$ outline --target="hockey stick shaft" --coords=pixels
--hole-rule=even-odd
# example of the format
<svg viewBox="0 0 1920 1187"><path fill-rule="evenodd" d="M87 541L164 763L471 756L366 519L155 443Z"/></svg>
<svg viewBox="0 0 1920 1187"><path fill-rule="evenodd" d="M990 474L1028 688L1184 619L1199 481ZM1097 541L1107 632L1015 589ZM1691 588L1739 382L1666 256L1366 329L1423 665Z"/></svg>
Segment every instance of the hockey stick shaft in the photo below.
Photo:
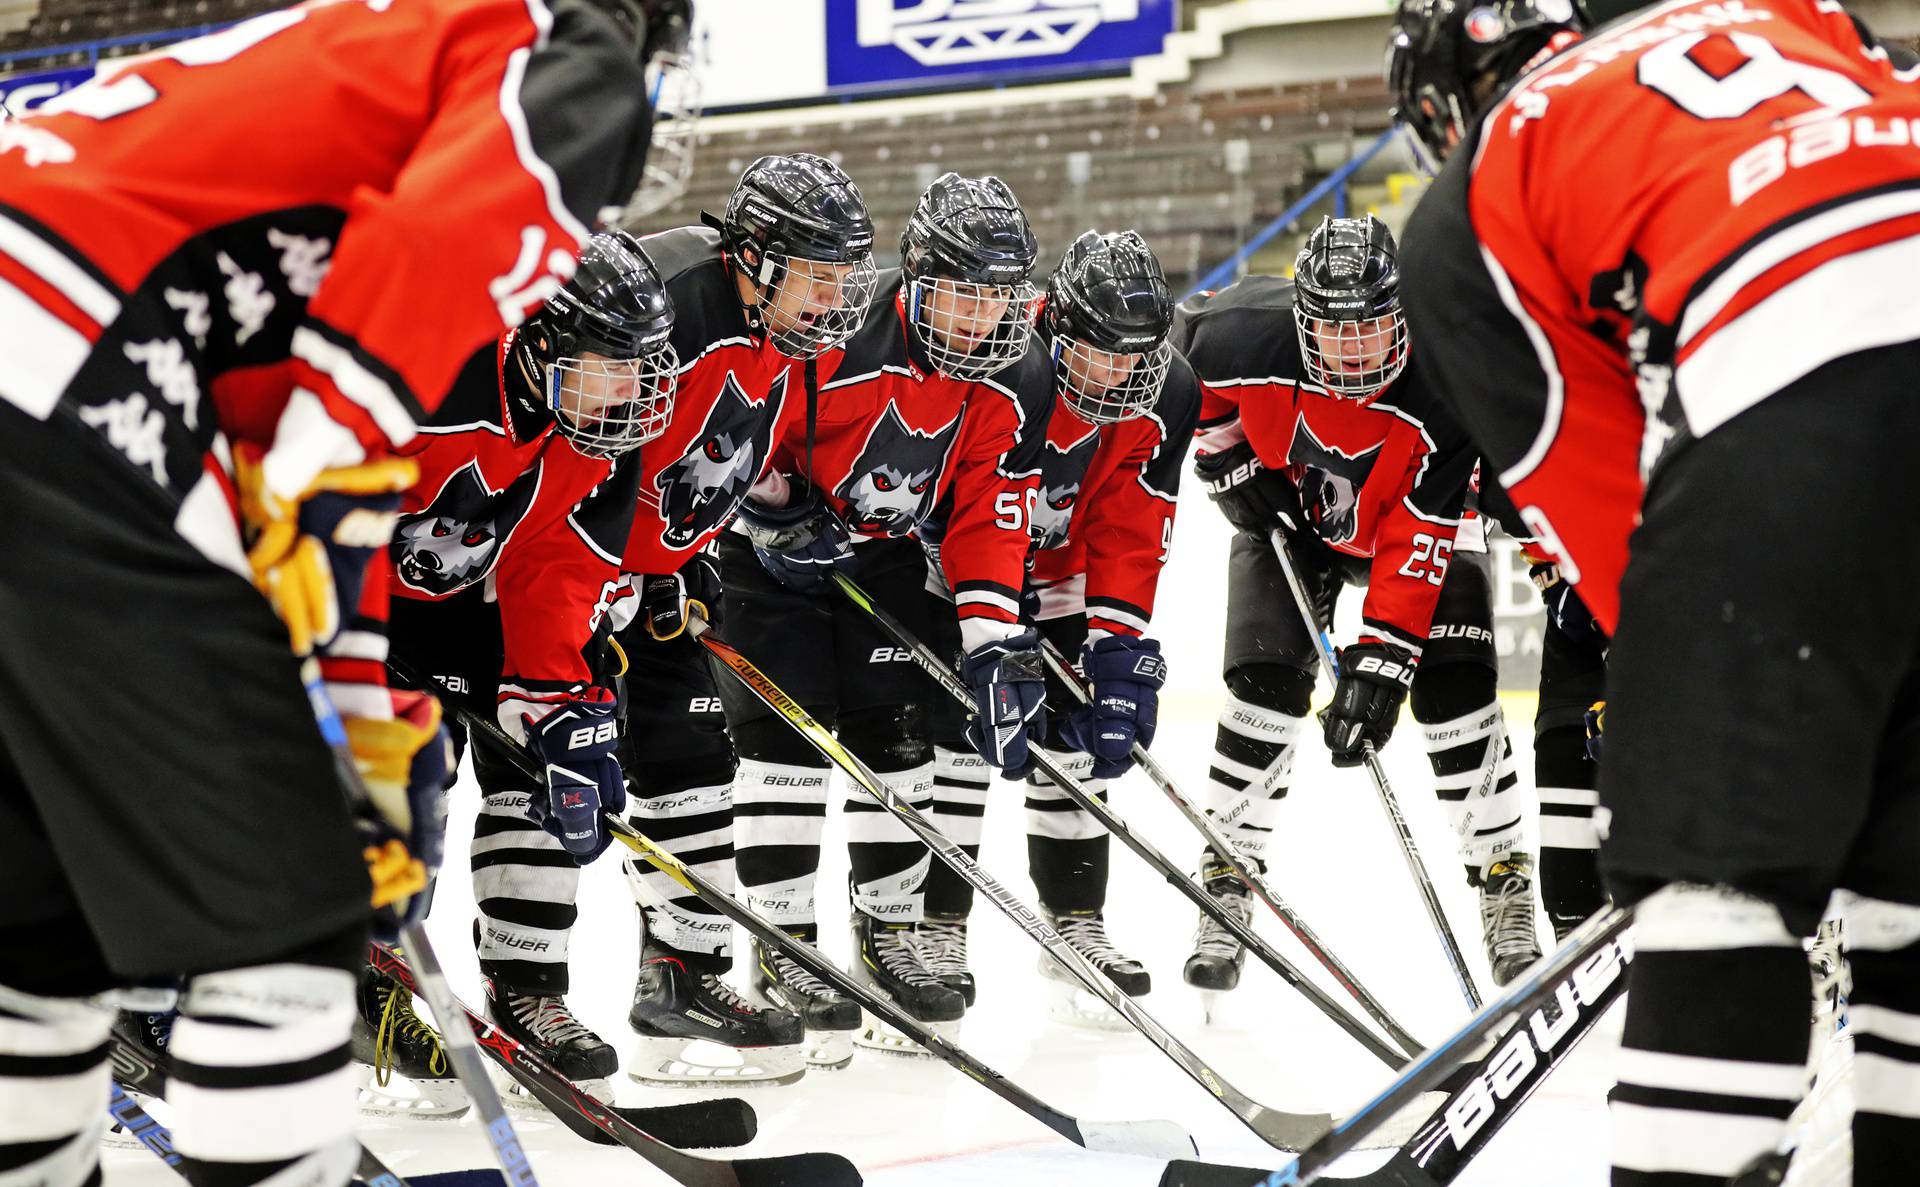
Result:
<svg viewBox="0 0 1920 1187"><path fill-rule="evenodd" d="M416 984L438 1024L448 1058L470 1098L501 1168L512 1187L537 1187L537 1180L525 1151L467 1028L460 1024L460 1010L422 924L415 923L402 928L401 940L421 970ZM323 683L318 661L309 655L302 663L302 678L320 730L332 751L340 779L356 804L368 804L373 801L351 752L345 727Z"/></svg>
<svg viewBox="0 0 1920 1187"><path fill-rule="evenodd" d="M109 1116L177 1173L185 1176L181 1155L176 1151L171 1131L157 1120L117 1081L110 1081Z"/></svg>
<svg viewBox="0 0 1920 1187"><path fill-rule="evenodd" d="M1495 1032L1557 1000L1563 1008L1583 1001L1595 1007L1595 1016L1623 983L1630 952L1617 941L1632 919L1631 909L1605 908L1575 930L1558 952L1517 981L1505 995L1482 1009L1467 1025L1416 1061L1397 1081L1266 1180L1266 1187L1303 1187L1317 1181L1334 1160L1357 1148L1367 1135L1422 1093L1433 1088ZM1421 1129L1415 1140L1431 1140L1436 1133L1450 1135L1461 1165L1492 1136L1485 1126L1496 1099L1478 1076L1462 1092L1478 1092L1463 1110L1457 1098ZM1523 1086L1529 1093L1538 1079L1506 1084L1508 1094ZM1529 1027L1511 1041L1532 1043L1534 1027ZM1577 1015L1560 1019L1568 1030L1579 1020ZM1480 1125L1466 1128L1477 1117ZM1524 1054L1535 1055L1531 1044Z"/></svg>
<svg viewBox="0 0 1920 1187"><path fill-rule="evenodd" d="M811 945L786 932L701 875L624 820L607 813L604 821L614 837L643 859L720 911L723 915L933 1053L937 1057L1067 1139L1083 1147L1148 1156L1170 1157L1164 1151L1193 1149L1193 1140L1171 1122L1085 1123L1049 1105L903 1011L886 996L874 992L842 971ZM532 756L494 723L463 707L456 710L468 728L489 737L529 779L545 778Z"/></svg>
<svg viewBox="0 0 1920 1187"><path fill-rule="evenodd" d="M1265 1141L1282 1150L1296 1149L1320 1136L1316 1131L1331 1125L1330 1115L1289 1113L1259 1104L1229 1083L1119 989L1036 913L1013 895L958 846L927 821L919 811L892 792L881 779L842 746L799 705L734 649L707 636L709 648L765 703L789 720L812 744L847 773L964 880L988 898L1095 996L1143 1035ZM847 596L885 625L884 612L844 575L836 573L833 578ZM1386 1051L1382 1043L1349 1019L1348 1023ZM913 655L911 637L902 630L897 636Z"/></svg>
<svg viewBox="0 0 1920 1187"><path fill-rule="evenodd" d="M1031 750L1036 765L1061 791L1093 817L1209 917L1224 927L1286 982L1371 1053L1396 1071L1407 1064L1407 1055L1385 1043L1300 972L1244 921L1222 907L1207 891L1126 824L1115 812L1058 765L1045 751L1034 745ZM868 614L953 698L971 709L974 698L955 672L890 612L879 605L849 578L836 572L833 579L845 595Z"/></svg>
<svg viewBox="0 0 1920 1187"><path fill-rule="evenodd" d="M1394 829L1405 862L1465 1000L1477 1012L1483 1003L1475 982L1378 755L1371 743L1362 741L1363 761L1375 786L1378 797ZM1269 538L1322 667L1329 681L1337 686L1339 673L1331 642L1320 625L1282 529L1274 527Z"/></svg>
<svg viewBox="0 0 1920 1187"><path fill-rule="evenodd" d="M1208 814L1197 808L1143 744L1136 741L1131 750L1136 765L1167 797L1184 818L1200 833L1209 847L1276 916L1309 952L1406 1053L1412 1056L1425 1049L1358 980L1258 873L1241 857L1233 845L1219 831ZM1084 704L1091 704L1091 694L1083 679L1049 639L1041 638L1042 653L1060 681Z"/></svg>

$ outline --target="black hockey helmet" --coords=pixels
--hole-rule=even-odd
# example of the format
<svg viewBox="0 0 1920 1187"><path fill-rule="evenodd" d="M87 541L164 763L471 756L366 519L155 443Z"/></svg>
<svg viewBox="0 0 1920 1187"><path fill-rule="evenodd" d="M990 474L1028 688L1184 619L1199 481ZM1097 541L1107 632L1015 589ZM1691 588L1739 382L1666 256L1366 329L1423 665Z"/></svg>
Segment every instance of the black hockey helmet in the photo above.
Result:
<svg viewBox="0 0 1920 1187"><path fill-rule="evenodd" d="M1170 362L1174 299L1156 256L1137 231L1104 234L1090 229L1079 236L1069 247L1047 285L1043 317L1055 367L1057 389L1079 416L1095 424L1113 423L1145 414L1157 400Z"/></svg>
<svg viewBox="0 0 1920 1187"><path fill-rule="evenodd" d="M1025 211L1006 182L992 175L969 179L951 171L936 178L919 199L901 236L902 269L909 288L909 316L930 362L942 373L956 379L981 379L1019 360L1027 349L1036 290L1030 281L1039 247ZM929 296L944 294L930 304Z"/></svg>
<svg viewBox="0 0 1920 1187"><path fill-rule="evenodd" d="M1371 400L1400 374L1408 359L1408 335L1400 300L1397 249L1390 229L1371 213L1363 218L1324 218L1307 239L1295 262L1294 316L1308 377L1335 396Z"/></svg>
<svg viewBox="0 0 1920 1187"><path fill-rule="evenodd" d="M747 312L750 324L788 357L811 358L842 343L858 328L878 278L872 259L873 225L864 200L848 175L829 159L810 153L764 156L746 168L719 219L703 214L704 221L720 231L723 250L733 268L752 282L760 294L759 303Z"/></svg>
<svg viewBox="0 0 1920 1187"><path fill-rule="evenodd" d="M1584 12L1571 0L1401 0L1390 34L1387 67L1389 89L1394 98L1396 118L1409 128L1435 160L1444 159L1455 143L1464 139L1475 118L1492 105L1538 54L1562 34L1576 34L1588 27Z"/></svg>
<svg viewBox="0 0 1920 1187"><path fill-rule="evenodd" d="M618 230L595 234L585 246L573 276L516 331L511 360L527 383L506 385L520 396L521 412L533 424L550 417L577 450L592 457L616 457L659 435L667 425L677 384L678 359L669 339L675 321L672 303L656 267L631 234ZM538 413L526 405L528 396L537 401Z"/></svg>

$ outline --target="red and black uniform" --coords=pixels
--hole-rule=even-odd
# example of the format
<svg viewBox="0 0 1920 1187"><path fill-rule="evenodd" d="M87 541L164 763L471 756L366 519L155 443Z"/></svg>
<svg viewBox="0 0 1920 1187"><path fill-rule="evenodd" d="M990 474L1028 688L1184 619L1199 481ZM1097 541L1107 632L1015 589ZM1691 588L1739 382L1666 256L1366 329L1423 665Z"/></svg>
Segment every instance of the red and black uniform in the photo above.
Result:
<svg viewBox="0 0 1920 1187"><path fill-rule="evenodd" d="M1757 4L1669 3L1615 23L1521 79L1451 156L1406 233L1407 299L1416 340L1431 350L1440 386L1525 517L1612 637L1600 801L1612 821L1600 861L1612 893L1660 919L1664 944L1642 946L1631 975L1626 1045L1650 1054L1616 1090L1615 1183L1691 1185L1772 1145L1798 1090L1725 1096L1722 1084L1790 1083L1804 1056L1805 969L1799 948L1838 885L1877 900L1869 915L1906 920L1853 947L1854 1002L1873 1006L1853 1041L1883 1069L1856 1104L1855 1182L1902 1182L1920 1145L1911 1107L1920 1054L1891 1035L1920 1028L1920 947L1910 943L1920 894L1912 850L1920 831L1920 752L1913 696L1920 627L1912 608L1920 555L1908 515L1883 513L1920 500L1920 411L1912 397L1920 323L1907 283L1920 259L1920 96L1839 6L1804 0ZM1755 923L1731 941L1723 912L1708 926L1673 883L1729 888ZM1650 1073L1672 1054L1686 1054L1701 1080ZM1732 992L1744 1003L1737 1018L1714 1006ZM1595 170L1600 157L1641 165Z"/></svg>
<svg viewBox="0 0 1920 1187"><path fill-rule="evenodd" d="M776 451L775 471L755 497L777 505L811 484L853 532L857 581L924 639L934 627L923 596L926 563L918 535L938 536L941 568L956 594L958 627L967 647L1014 635L1052 395L1051 365L1037 342L1019 361L983 381L944 378L930 367L905 319L898 273L885 275L863 326L840 351L831 379L821 382L811 435L804 415L791 422ZM729 532L720 542L730 640L910 800L923 805L932 793L927 703L937 690L878 628L831 587L811 595L783 587L765 572L744 535ZM740 877L751 898L778 921L802 930L813 928L813 881L826 796L824 761L744 690L722 686L723 702L742 762L735 790ZM877 804L858 796L848 800L857 903L871 915L904 920L918 918L925 846L897 842ZM936 510L949 502L954 511L936 527Z"/></svg>

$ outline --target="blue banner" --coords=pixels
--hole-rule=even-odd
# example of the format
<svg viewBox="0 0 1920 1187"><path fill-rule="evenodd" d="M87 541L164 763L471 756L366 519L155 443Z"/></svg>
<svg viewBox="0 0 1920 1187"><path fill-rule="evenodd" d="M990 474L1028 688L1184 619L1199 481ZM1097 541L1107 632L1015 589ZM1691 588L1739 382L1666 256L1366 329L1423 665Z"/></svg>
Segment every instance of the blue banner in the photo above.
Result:
<svg viewBox="0 0 1920 1187"><path fill-rule="evenodd" d="M93 65L0 77L0 106L8 117L23 115L54 96L92 79L96 70Z"/></svg>
<svg viewBox="0 0 1920 1187"><path fill-rule="evenodd" d="M1124 67L1131 59L1161 53L1164 38L1176 28L1176 0L826 0L827 84L833 89L947 84L964 80L1053 73L1083 74Z"/></svg>

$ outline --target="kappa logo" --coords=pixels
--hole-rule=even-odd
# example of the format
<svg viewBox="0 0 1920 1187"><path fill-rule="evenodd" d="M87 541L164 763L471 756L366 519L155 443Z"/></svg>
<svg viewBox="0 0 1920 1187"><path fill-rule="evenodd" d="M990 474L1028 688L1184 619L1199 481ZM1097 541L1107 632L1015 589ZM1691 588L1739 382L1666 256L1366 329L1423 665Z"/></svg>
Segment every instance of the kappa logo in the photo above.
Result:
<svg viewBox="0 0 1920 1187"><path fill-rule="evenodd" d="M1302 415L1297 421L1294 435L1287 454L1289 462L1306 467L1300 486L1305 513L1323 538L1331 544L1346 544L1354 541L1358 531L1358 496L1371 474L1381 451L1381 443L1352 454L1322 442Z"/></svg>
<svg viewBox="0 0 1920 1187"><path fill-rule="evenodd" d="M1100 441L1100 432L1096 429L1082 439L1063 449L1050 440L1045 443L1038 501L1032 518L1034 534L1041 550L1058 548L1067 542L1078 497L1087 472Z"/></svg>
<svg viewBox="0 0 1920 1187"><path fill-rule="evenodd" d="M766 399L754 402L730 370L702 428L681 458L662 468L653 483L659 497L657 512L663 524L661 541L673 549L685 549L723 524L735 511L770 454L773 427L786 396L790 373L783 370L770 387Z"/></svg>
<svg viewBox="0 0 1920 1187"><path fill-rule="evenodd" d="M858 0L856 37L860 46L893 46L927 67L1064 54L1072 50L1103 23L1138 20L1140 0L924 0L905 8L896 7L895 0Z"/></svg>
<svg viewBox="0 0 1920 1187"><path fill-rule="evenodd" d="M434 596L443 596L473 584L491 571L505 542L527 512L539 483L540 468L537 464L500 491L490 490L475 460L452 473L426 509L400 518L389 550L403 584Z"/></svg>
<svg viewBox="0 0 1920 1187"><path fill-rule="evenodd" d="M905 536L932 511L938 479L959 432L963 416L959 413L944 427L925 434L908 427L894 402L890 400L842 482L833 493L849 505L848 526L857 532Z"/></svg>

